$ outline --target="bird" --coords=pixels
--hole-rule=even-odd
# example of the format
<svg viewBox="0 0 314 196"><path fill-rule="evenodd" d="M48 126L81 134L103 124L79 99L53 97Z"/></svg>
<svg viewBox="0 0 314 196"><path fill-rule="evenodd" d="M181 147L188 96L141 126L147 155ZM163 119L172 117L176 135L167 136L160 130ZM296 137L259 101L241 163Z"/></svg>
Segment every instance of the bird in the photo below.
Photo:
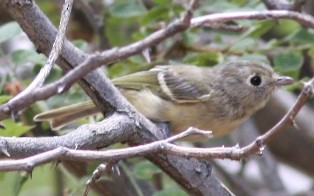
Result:
<svg viewBox="0 0 314 196"><path fill-rule="evenodd" d="M149 119L155 122L167 123L171 134L179 133L193 127L198 129L212 131L213 138L229 133L236 128L245 120L255 112L265 106L265 105L277 88L286 85L292 84L295 80L291 77L278 75L270 65L262 62L235 60L211 67L200 67L193 65L160 65L146 71L142 71L112 79L113 83L133 106L141 113ZM59 128L69 123L78 118L85 117L100 112L92 101L87 101L45 112L39 114L34 117L34 121L49 121L52 128Z"/></svg>

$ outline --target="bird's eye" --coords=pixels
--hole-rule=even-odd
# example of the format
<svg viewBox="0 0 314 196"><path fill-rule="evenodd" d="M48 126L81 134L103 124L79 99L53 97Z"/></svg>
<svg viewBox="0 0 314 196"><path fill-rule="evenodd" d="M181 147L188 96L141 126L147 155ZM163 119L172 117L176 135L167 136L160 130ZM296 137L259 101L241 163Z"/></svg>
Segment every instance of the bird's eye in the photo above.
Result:
<svg viewBox="0 0 314 196"><path fill-rule="evenodd" d="M262 82L262 80L260 76L254 76L250 79L250 83L254 86L259 86Z"/></svg>

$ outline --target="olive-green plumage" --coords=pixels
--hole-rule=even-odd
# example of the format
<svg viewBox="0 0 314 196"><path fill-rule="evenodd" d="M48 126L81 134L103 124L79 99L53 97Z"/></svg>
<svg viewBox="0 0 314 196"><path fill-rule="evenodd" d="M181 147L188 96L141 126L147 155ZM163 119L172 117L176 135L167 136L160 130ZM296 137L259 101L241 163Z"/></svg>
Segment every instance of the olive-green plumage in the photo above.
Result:
<svg viewBox="0 0 314 196"><path fill-rule="evenodd" d="M198 67L190 65L162 66L158 66L148 71L144 71L128 75L111 80L136 109L148 118L156 122L168 122L172 132L180 132L185 130L190 127L195 127L199 129L213 131L213 136L219 136L227 133L233 130L249 116L257 110L264 106L277 87L294 82L291 78L277 75L269 65L257 62L243 61L233 61L210 68L208 67ZM58 127L74 120L80 117L88 116L98 111L92 102L84 102L84 103L68 106L40 114L34 118L38 121L49 120L53 127Z"/></svg>

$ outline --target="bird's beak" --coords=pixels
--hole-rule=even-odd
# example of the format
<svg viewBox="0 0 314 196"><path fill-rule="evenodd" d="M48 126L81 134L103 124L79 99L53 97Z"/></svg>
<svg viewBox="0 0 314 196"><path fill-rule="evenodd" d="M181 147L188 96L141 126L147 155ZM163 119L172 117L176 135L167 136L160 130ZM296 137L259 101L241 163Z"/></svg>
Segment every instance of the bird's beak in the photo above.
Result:
<svg viewBox="0 0 314 196"><path fill-rule="evenodd" d="M286 76L278 76L275 83L276 83L277 87L278 86L288 85L294 83L295 80L293 78Z"/></svg>

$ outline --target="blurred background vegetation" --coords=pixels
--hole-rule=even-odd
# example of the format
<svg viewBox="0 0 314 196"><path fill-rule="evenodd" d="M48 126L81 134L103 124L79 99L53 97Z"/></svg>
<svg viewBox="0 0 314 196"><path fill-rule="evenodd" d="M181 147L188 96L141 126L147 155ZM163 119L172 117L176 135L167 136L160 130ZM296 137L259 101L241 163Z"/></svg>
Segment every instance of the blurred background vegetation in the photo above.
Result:
<svg viewBox="0 0 314 196"><path fill-rule="evenodd" d="M125 60L113 63L103 68L110 78L150 68L158 64L193 64L201 66L212 66L229 60L242 59L267 62L273 66L277 72L294 77L298 82L287 88L289 96L299 93L302 86L301 81L305 81L314 75L314 31L303 26L292 20L270 20L243 20L205 26L201 28L191 29L170 38L150 49L151 62L148 62L142 54L135 55ZM170 0L91 0L87 1L75 0L67 37L79 48L88 53L128 44L143 38L179 17L185 9L184 1ZM272 147L263 156L239 162L225 160L213 162L214 166L213 171L232 192L243 195L253 193L259 194L280 192L290 194L309 194L313 188L313 159L307 158L302 159L293 157L293 151L289 147L296 149L305 157L309 156L302 152L314 152L314 130L309 130L311 136L303 135L298 143L309 143L299 148L296 144L285 143L283 139L272 145L281 146L288 151L286 157ZM5 102L29 84L45 62L46 57L38 53L16 22L12 20L2 9L0 15L0 103ZM47 164L36 168L31 176L23 172L0 173L0 190L7 195L82 195L85 189L85 183L99 163L94 162L83 165ZM106 176L101 179L102 183L116 195L125 188L129 195L188 195L177 184L151 163L143 159L132 159L119 163L120 175ZM34 124L32 119L35 114L54 108L79 102L88 98L77 84L66 93L35 104L22 114L16 121L9 119L0 122L7 128L0 131L1 136L50 136L64 134L83 123L92 122L101 118L97 117L81 120L58 131L50 130L48 123ZM194 13L195 16L232 11L267 10L262 0L204 0ZM269 107L255 116L255 121L250 121L239 129L265 131L276 123L271 121L280 117L286 109L281 110L284 100L288 99L285 94L270 103L273 110L268 111ZM199 146L228 146L240 143L241 146L250 142L254 136L247 140L243 139L247 132L238 132L218 139L195 144ZM58 26L63 1L49 1L37 0L36 2L53 23ZM268 183L264 174L267 169L259 164L269 158L276 165L275 170L271 175L278 176L279 185L275 187ZM54 81L62 76L63 71L56 65L46 83ZM97 188L89 195L102 195ZM302 11L313 14L308 7ZM312 108L309 103L309 114L313 114ZM308 121L314 116L305 115ZM111 148L123 147L122 143ZM303 167L298 161L308 165ZM192 145L183 142L182 145Z"/></svg>

